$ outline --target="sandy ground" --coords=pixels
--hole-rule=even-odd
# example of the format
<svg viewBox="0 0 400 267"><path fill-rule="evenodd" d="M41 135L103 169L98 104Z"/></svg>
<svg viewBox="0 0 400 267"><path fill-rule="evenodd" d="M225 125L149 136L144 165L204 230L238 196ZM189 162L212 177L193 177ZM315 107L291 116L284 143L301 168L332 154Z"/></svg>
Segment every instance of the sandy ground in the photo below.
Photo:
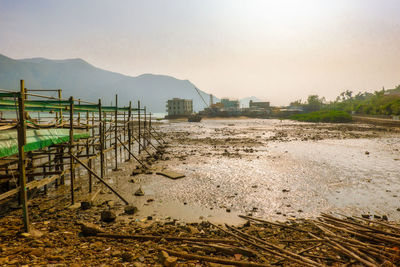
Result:
<svg viewBox="0 0 400 267"><path fill-rule="evenodd" d="M337 212L352 215L368 214L385 215L394 220L400 220L399 204L400 190L400 133L394 128L389 128L359 124L314 124L275 120L247 119L218 119L192 123L181 121L170 121L162 125L163 131L170 142L162 159L153 166L154 170L173 170L185 174L185 178L174 180L155 174L141 174L134 177L130 177L130 167L113 175L113 181L123 193L141 211L134 217L139 220L150 216L161 220L167 217L190 222L206 219L218 223L223 222L240 223L237 214L249 214L273 220L284 220L288 218L310 218L318 216L322 212ZM143 189L145 196L132 195L139 188Z"/></svg>

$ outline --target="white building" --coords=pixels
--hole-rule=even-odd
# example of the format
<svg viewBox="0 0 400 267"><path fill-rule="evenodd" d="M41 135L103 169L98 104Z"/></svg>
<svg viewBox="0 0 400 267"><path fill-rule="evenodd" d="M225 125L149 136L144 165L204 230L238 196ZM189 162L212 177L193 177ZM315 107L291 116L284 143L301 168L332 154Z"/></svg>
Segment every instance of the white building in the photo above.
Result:
<svg viewBox="0 0 400 267"><path fill-rule="evenodd" d="M168 116L182 116L191 115L193 112L193 101L188 99L173 98L172 100L168 100L167 103L167 108Z"/></svg>

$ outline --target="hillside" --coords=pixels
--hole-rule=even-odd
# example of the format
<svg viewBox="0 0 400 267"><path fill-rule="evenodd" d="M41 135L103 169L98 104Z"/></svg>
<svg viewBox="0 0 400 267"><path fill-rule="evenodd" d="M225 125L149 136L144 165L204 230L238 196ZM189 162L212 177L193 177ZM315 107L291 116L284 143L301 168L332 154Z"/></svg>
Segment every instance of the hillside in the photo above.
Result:
<svg viewBox="0 0 400 267"><path fill-rule="evenodd" d="M18 89L19 79L24 79L28 88L34 89L38 88L53 89L61 88L63 91L63 97L67 98L72 95L83 99L97 101L100 97L103 103L108 105L114 101L114 95L118 93L121 105L127 105L129 100L139 100L153 112L165 112L167 100L174 97L193 99L194 109L197 111L204 108L204 104L195 90L193 84L187 80L180 80L170 76L149 74L145 74L135 77L128 76L98 68L81 59L50 60L43 58L38 58L15 60L0 54L0 89ZM201 90L204 99L208 100L210 96Z"/></svg>

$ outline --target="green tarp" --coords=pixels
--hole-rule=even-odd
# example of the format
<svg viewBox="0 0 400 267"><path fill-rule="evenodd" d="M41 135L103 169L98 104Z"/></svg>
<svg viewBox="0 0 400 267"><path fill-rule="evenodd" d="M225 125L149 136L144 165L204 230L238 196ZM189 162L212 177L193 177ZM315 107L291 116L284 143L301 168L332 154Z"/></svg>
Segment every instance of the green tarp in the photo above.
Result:
<svg viewBox="0 0 400 267"><path fill-rule="evenodd" d="M25 152L33 151L56 144L67 142L69 141L69 129L59 128L53 128L51 129L27 129L26 134L26 139ZM18 154L18 137L17 130L6 130L0 132L0 158ZM74 129L74 141L83 138L89 138L90 134L85 130L78 129Z"/></svg>

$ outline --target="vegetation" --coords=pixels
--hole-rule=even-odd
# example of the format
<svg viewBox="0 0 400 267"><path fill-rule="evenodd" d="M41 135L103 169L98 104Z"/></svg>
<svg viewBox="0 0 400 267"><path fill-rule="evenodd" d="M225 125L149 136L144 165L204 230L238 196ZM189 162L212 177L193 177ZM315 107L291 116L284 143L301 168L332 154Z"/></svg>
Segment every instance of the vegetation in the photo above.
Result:
<svg viewBox="0 0 400 267"><path fill-rule="evenodd" d="M293 115L289 117L290 119L299 121L310 122L321 122L338 123L351 122L352 118L350 114L346 112L342 111L334 110L320 110L322 111L317 111L309 113L299 114Z"/></svg>
<svg viewBox="0 0 400 267"><path fill-rule="evenodd" d="M336 110L353 114L368 115L384 115L388 116L395 115L400 115L400 85L394 89L388 90L383 89L379 91L375 91L374 93L365 92L354 95L352 91L347 90L343 92L337 97L335 101L327 102L326 103L325 98L321 98L317 95L310 95L305 103L300 100L294 101L290 105L302 108L305 113L320 111L325 111L325 114L332 114L332 116L337 116ZM314 120L314 116L319 116L316 112L314 115L310 114L306 116L300 116L299 118L305 119L309 117L309 119Z"/></svg>

